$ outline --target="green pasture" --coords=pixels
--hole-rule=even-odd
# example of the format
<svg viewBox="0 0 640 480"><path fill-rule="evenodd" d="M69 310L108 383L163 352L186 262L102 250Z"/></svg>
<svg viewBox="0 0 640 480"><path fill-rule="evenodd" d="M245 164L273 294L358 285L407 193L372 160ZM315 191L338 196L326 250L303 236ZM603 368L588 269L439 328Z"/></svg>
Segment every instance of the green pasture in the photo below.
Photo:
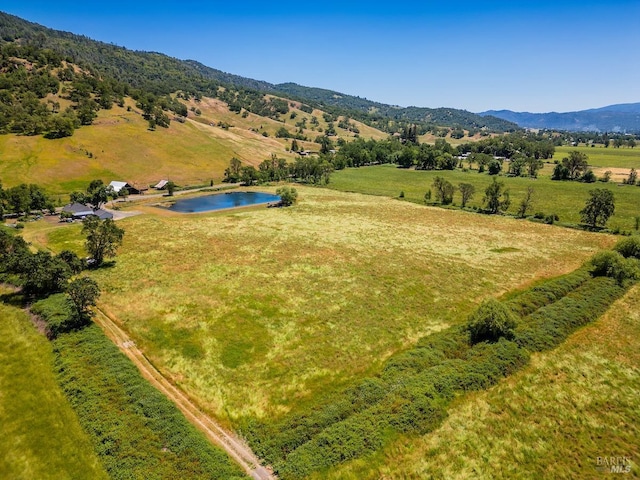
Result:
<svg viewBox="0 0 640 480"><path fill-rule="evenodd" d="M558 214L561 223L580 224L580 212L589 196L589 190L596 188L608 188L614 192L616 211L607 224L609 228L631 231L635 228L635 217L640 216L640 187L598 182L589 184L565 181L552 181L549 176L541 175L538 179L498 176L497 180L503 182L510 192L511 206L508 212L514 215L529 186L534 188L533 203L530 215L540 212L546 214ZM477 170L423 171L400 169L393 165L378 166L344 169L333 174L328 188L342 191L362 193L396 198L404 191L404 200L417 203L424 203L424 194L432 188L433 179L437 176L443 177L456 187L461 183L472 183L477 191L467 206L481 208L485 188L491 183L493 178L485 173L480 174ZM457 190L454 196L454 205L460 205L460 195Z"/></svg>
<svg viewBox="0 0 640 480"><path fill-rule="evenodd" d="M377 370L387 357L412 345L421 338L459 321L482 300L576 268L595 251L611 245L613 237L505 218L432 208L387 198L338 192L326 189L299 187L299 205L284 209L258 209L194 215L147 214L118 221L127 234L114 266L93 273L103 291L100 302L103 309L118 319L154 363L176 381L208 411L232 423L241 418L276 418L301 406L313 404L321 397ZM81 246L79 227L71 225L44 231L34 237L55 251Z"/></svg>
<svg viewBox="0 0 640 480"><path fill-rule="evenodd" d="M58 385L54 372L54 356L51 344L42 334L38 333L25 312L21 308L1 303L0 309L0 383L0 479L77 479L81 478L104 479L108 478L92 448L90 441L80 426L77 416ZM11 301L11 294L2 290L5 301Z"/></svg>
<svg viewBox="0 0 640 480"><path fill-rule="evenodd" d="M560 146L555 148L554 160L561 161L563 157L568 157L570 151L578 151L587 154L589 166L606 169L607 168L622 168L627 169L634 168L640 171L640 147L630 148L626 147L616 148L610 146L606 148L601 145L594 145L593 147L581 146L576 147L568 146Z"/></svg>

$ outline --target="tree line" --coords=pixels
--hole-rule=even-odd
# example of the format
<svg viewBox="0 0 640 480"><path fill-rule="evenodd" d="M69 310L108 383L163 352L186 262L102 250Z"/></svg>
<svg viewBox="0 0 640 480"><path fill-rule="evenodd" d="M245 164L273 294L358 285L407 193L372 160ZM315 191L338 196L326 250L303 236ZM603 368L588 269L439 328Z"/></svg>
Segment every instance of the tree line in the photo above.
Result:
<svg viewBox="0 0 640 480"><path fill-rule="evenodd" d="M274 155L260 163L257 169L251 165L242 165L241 161L234 156L230 161L229 167L225 169L223 181L233 183L240 182L248 186L267 182L290 181L309 184L329 184L330 174L334 171L334 167L326 155L300 157L289 163L285 160Z"/></svg>

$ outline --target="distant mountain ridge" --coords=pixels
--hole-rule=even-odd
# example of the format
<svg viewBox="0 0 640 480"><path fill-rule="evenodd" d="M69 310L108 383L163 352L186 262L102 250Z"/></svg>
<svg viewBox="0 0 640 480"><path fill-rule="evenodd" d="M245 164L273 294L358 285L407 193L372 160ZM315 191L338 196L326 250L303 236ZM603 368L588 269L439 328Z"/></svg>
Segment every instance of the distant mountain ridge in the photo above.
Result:
<svg viewBox="0 0 640 480"><path fill-rule="evenodd" d="M345 94L331 90L312 87L307 87L292 83L283 83L274 86L275 91L313 101L320 105L337 107L350 109L365 113L387 117L398 121L415 122L423 122L469 129L478 129L485 128L496 131L513 131L518 129L517 125L513 122L487 115L483 116L464 110L443 107L437 108L418 107L412 106L406 107L384 104L356 96Z"/></svg>
<svg viewBox="0 0 640 480"><path fill-rule="evenodd" d="M556 112L542 113L516 112L509 110L490 110L478 114L482 116L491 116L515 123L523 128L550 129L555 130L636 133L640 132L640 103L628 103L608 106L580 111L561 113Z"/></svg>

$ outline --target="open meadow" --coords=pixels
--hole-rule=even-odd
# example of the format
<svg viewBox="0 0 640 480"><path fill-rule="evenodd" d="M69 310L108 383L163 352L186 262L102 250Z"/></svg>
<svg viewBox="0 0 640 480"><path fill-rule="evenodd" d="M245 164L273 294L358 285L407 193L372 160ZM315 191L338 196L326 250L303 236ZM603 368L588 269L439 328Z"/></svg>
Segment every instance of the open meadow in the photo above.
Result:
<svg viewBox="0 0 640 480"><path fill-rule="evenodd" d="M34 328L28 315L19 307L0 303L0 364L0 419L0 477L7 479L76 479L81 478L104 479L108 477L92 448L88 437L79 424L78 419L56 381L54 370L54 356L50 342ZM11 293L3 288L1 292L5 301L11 299Z"/></svg>
<svg viewBox="0 0 640 480"><path fill-rule="evenodd" d="M381 364L393 353L411 346L419 339L463 320L481 300L523 287L543 277L551 277L574 269L599 249L606 248L616 240L612 237L510 219L427 207L386 198L300 187L300 204L290 209L255 208L215 214L168 215L161 211L119 221L126 231L125 242L113 267L100 269L94 275L103 290L99 306L121 323L152 361L211 413L231 423L240 418L276 418L302 405L313 404L317 399L379 369ZM67 226L46 231L49 247L56 251L82 247L78 226Z"/></svg>
<svg viewBox="0 0 640 480"><path fill-rule="evenodd" d="M544 172L536 179L517 177L498 176L497 180L503 182L510 193L511 205L507 213L515 214L529 186L534 188L532 207L528 215L540 212L546 215L553 214L558 215L561 223L580 224L580 212L589 196L588 191L597 188L607 188L613 191L615 200L615 213L608 222L608 228L632 232L635 228L635 217L640 216L640 187L598 182L589 184L585 183L565 181L551 181L550 176L551 166L547 165ZM476 170L429 171L397 168L393 165L377 166L345 169L335 172L328 187L337 190L393 197L398 197L403 191L405 200L417 203L424 203L425 192L432 189L434 177L439 176L451 182L456 188L453 198L454 205L460 205L460 194L456 187L463 182L475 185L475 194L466 206L481 208L485 189L490 185L493 177L485 173L481 174ZM640 160L637 166L640 170Z"/></svg>
<svg viewBox="0 0 640 480"><path fill-rule="evenodd" d="M622 148L614 148L612 145L606 148L601 145L594 145L593 147L581 146L559 146L555 148L555 153L552 159L560 161L572 151L578 151L587 155L589 165L594 168L614 168L628 169L633 168L640 169L640 148L630 148L626 147Z"/></svg>

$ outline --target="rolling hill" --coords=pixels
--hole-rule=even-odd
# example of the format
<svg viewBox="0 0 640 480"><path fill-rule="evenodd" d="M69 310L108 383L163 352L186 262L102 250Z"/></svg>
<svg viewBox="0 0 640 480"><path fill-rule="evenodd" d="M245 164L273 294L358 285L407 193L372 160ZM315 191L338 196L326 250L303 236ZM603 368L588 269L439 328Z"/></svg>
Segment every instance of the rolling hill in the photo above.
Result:
<svg viewBox="0 0 640 480"><path fill-rule="evenodd" d="M462 110L443 108L433 109L413 107L404 108L382 104L353 96L316 88L305 87L290 83L276 85L223 72L192 60L180 60L160 53L134 51L114 45L96 41L81 35L50 29L0 11L0 43L15 42L53 50L71 62L96 74L122 82L134 89L141 89L156 94L168 94L180 91L211 96L215 96L221 86L231 87L243 95L248 91L273 94L308 103L313 107L320 108L336 115L347 115L376 127L396 131L403 127L398 122L420 123L471 130L483 128L490 131L501 132L519 129L514 123L489 116L481 116Z"/></svg>

